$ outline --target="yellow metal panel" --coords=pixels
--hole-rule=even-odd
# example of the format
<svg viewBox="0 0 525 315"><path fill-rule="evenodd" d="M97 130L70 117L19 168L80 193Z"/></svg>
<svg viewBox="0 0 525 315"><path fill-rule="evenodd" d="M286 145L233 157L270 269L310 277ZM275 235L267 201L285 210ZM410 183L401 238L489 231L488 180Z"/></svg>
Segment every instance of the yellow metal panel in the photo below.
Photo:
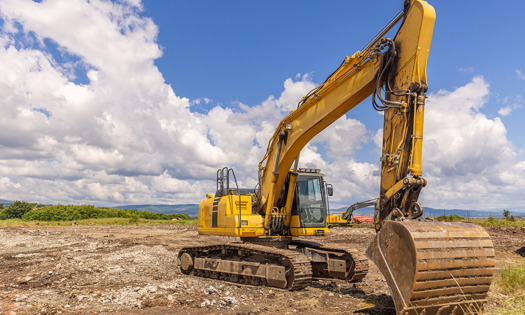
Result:
<svg viewBox="0 0 525 315"><path fill-rule="evenodd" d="M300 220L298 215L293 215L292 214L291 219L290 227L295 228L299 228L300 226Z"/></svg>
<svg viewBox="0 0 525 315"><path fill-rule="evenodd" d="M294 214L291 218L290 231L290 235L295 237L300 236L314 236L327 235L328 233L328 228L326 227L304 228L300 226L300 220L298 216Z"/></svg>
<svg viewBox="0 0 525 315"><path fill-rule="evenodd" d="M302 236L323 236L328 234L328 228L294 228L290 227L290 232L291 236L295 237Z"/></svg>
<svg viewBox="0 0 525 315"><path fill-rule="evenodd" d="M252 201L251 196L240 196L241 213L239 216L239 196L235 195L228 195L218 198L210 198L202 201L199 207L199 221L198 228L199 234L210 235L238 236L251 237L256 237L264 234L264 229L262 228L263 216L256 214L252 214ZM216 220L217 226L213 227L213 217L214 209L216 209Z"/></svg>

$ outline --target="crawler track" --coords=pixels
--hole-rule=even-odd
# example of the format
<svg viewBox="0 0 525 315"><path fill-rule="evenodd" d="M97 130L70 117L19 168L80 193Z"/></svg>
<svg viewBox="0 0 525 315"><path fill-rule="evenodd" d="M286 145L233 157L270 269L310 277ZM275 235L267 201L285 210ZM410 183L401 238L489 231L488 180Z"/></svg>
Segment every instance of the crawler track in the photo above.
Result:
<svg viewBox="0 0 525 315"><path fill-rule="evenodd" d="M185 247L181 249L178 256L182 273L253 285L262 285L291 290L299 290L309 285L312 278L312 270L310 262L303 254L295 251L253 244L231 243L200 246Z"/></svg>
<svg viewBox="0 0 525 315"><path fill-rule="evenodd" d="M354 249L350 249L339 246L329 246L314 242L299 240L293 240L289 245L295 245L299 249L314 249L317 253L321 253L321 255L330 256L333 258L346 262L346 265L344 275L338 276L333 276L327 275L326 264L313 264L313 272L315 277L332 278L341 278L348 281L355 282L363 281L362 280L368 272L368 268L369 266L367 257L365 255ZM315 270L317 265L320 270Z"/></svg>

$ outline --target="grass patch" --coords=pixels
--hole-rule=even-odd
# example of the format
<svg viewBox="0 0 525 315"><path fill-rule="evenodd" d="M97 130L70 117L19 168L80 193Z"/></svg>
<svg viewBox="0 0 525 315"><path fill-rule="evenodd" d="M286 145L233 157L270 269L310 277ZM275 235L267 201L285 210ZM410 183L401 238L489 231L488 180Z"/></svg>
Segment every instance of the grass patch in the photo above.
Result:
<svg viewBox="0 0 525 315"><path fill-rule="evenodd" d="M493 294L493 300L496 305L488 309L486 306L484 314L509 315L525 314L525 262L521 260L511 260L497 263L498 268L494 276L493 282L491 286L491 291Z"/></svg>
<svg viewBox="0 0 525 315"><path fill-rule="evenodd" d="M520 315L525 314L525 297L509 297L503 302L503 306L500 308L496 308L498 309L491 310L490 314L501 315Z"/></svg>
<svg viewBox="0 0 525 315"><path fill-rule="evenodd" d="M166 224L197 224L197 219L169 220L154 220L129 218L95 218L91 219L74 220L64 221L27 221L20 219L14 219L0 220L0 226L26 227L49 226L65 226L80 225L84 226L91 225L100 225L104 226L117 225L143 225Z"/></svg>
<svg viewBox="0 0 525 315"><path fill-rule="evenodd" d="M468 221L474 223L475 223L485 227L495 226L498 227L524 227L525 225L525 218L516 218L512 219L506 218L500 218L490 217L488 218L472 218Z"/></svg>
<svg viewBox="0 0 525 315"><path fill-rule="evenodd" d="M501 281L500 286L504 294L517 293L525 293L525 262L520 261L516 263L508 263L501 267Z"/></svg>
<svg viewBox="0 0 525 315"><path fill-rule="evenodd" d="M454 214L449 215L440 215L435 218L436 221L445 222L469 222L478 224L485 227L495 226L498 227L521 227L525 226L525 218L520 218L513 216L509 216L505 218L499 218L491 216L487 218L467 218Z"/></svg>

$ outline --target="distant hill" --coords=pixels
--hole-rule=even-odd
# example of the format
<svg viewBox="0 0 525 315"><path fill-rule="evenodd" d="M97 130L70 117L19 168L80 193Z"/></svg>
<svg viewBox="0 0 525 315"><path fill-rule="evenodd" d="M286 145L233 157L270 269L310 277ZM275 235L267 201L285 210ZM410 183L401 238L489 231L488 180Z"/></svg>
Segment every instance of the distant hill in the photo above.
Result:
<svg viewBox="0 0 525 315"><path fill-rule="evenodd" d="M454 214L459 215L466 218L486 218L491 215L494 217L503 217L503 209L499 210L473 210L451 209L437 209L428 207L424 207L424 216L433 218L442 215L449 215ZM363 215L374 216L374 209L375 208L371 207L355 210L354 214L359 215ZM516 216L521 217L525 217L525 212L521 211L516 211L510 210L510 214ZM333 214L338 214L341 212L346 211L347 207L336 209L332 209L329 211Z"/></svg>
<svg viewBox="0 0 525 315"><path fill-rule="evenodd" d="M456 214L466 218L486 218L490 216L501 218L503 217L503 209L491 210L473 210L451 209L436 209L427 207L424 211L425 211L425 215L428 215L432 217L435 217L446 214L444 215ZM525 217L525 212L517 210L510 210L510 214L519 217Z"/></svg>
<svg viewBox="0 0 525 315"><path fill-rule="evenodd" d="M112 206L107 208L111 208L135 210L146 211L157 213L171 214L176 213L187 214L193 217L197 217L199 204L180 204L176 205L156 204L144 204L142 205L134 205ZM427 207L424 207L424 216L432 217L433 218L444 214L447 215L456 214L466 218L486 218L491 215L494 217L503 217L503 209L491 210L474 210L452 209L439 209ZM374 215L374 211L373 207L368 207L366 208L359 209L354 212L357 215L365 215L372 216ZM519 217L525 217L525 211L521 208L518 210L510 210L510 214ZM341 212L346 211L347 207L343 207L336 209L330 209L330 214L338 214ZM4 207L11 205L13 201L2 199L0 199L0 203L3 203Z"/></svg>
<svg viewBox="0 0 525 315"><path fill-rule="evenodd" d="M4 205L2 206L8 206L12 204L14 202L9 200L0 199L0 203Z"/></svg>
<svg viewBox="0 0 525 315"><path fill-rule="evenodd" d="M199 204L190 204L168 205L154 205L147 204L143 205L134 205L114 206L110 207L112 208L134 210L147 211L157 213L171 214L176 213L187 214L194 217L198 216L198 210Z"/></svg>

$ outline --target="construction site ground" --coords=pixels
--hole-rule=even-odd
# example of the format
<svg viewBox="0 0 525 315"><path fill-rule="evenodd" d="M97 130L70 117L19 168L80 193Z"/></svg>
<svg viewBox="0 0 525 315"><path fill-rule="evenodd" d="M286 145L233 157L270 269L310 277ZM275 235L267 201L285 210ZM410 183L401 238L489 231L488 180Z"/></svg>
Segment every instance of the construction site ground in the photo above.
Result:
<svg viewBox="0 0 525 315"><path fill-rule="evenodd" d="M361 283L350 283L340 280L314 280L309 288L299 291L288 291L274 288L250 286L184 275L180 272L177 263L177 252L183 246L203 244L210 242L226 242L236 240L232 238L203 236L198 235L195 225L175 224L167 225L85 226L49 227L0 227L0 314L171 314L339 314L343 313L372 314L396 314L387 284L379 271L371 262L368 274ZM492 227L487 229L493 240L497 255L497 269L508 261L524 259L515 252L525 245L525 228L503 227ZM371 226L331 228L328 236L314 238L317 242L354 247L364 252L375 233ZM493 283L486 308L487 313L501 308L507 297L498 291Z"/></svg>

